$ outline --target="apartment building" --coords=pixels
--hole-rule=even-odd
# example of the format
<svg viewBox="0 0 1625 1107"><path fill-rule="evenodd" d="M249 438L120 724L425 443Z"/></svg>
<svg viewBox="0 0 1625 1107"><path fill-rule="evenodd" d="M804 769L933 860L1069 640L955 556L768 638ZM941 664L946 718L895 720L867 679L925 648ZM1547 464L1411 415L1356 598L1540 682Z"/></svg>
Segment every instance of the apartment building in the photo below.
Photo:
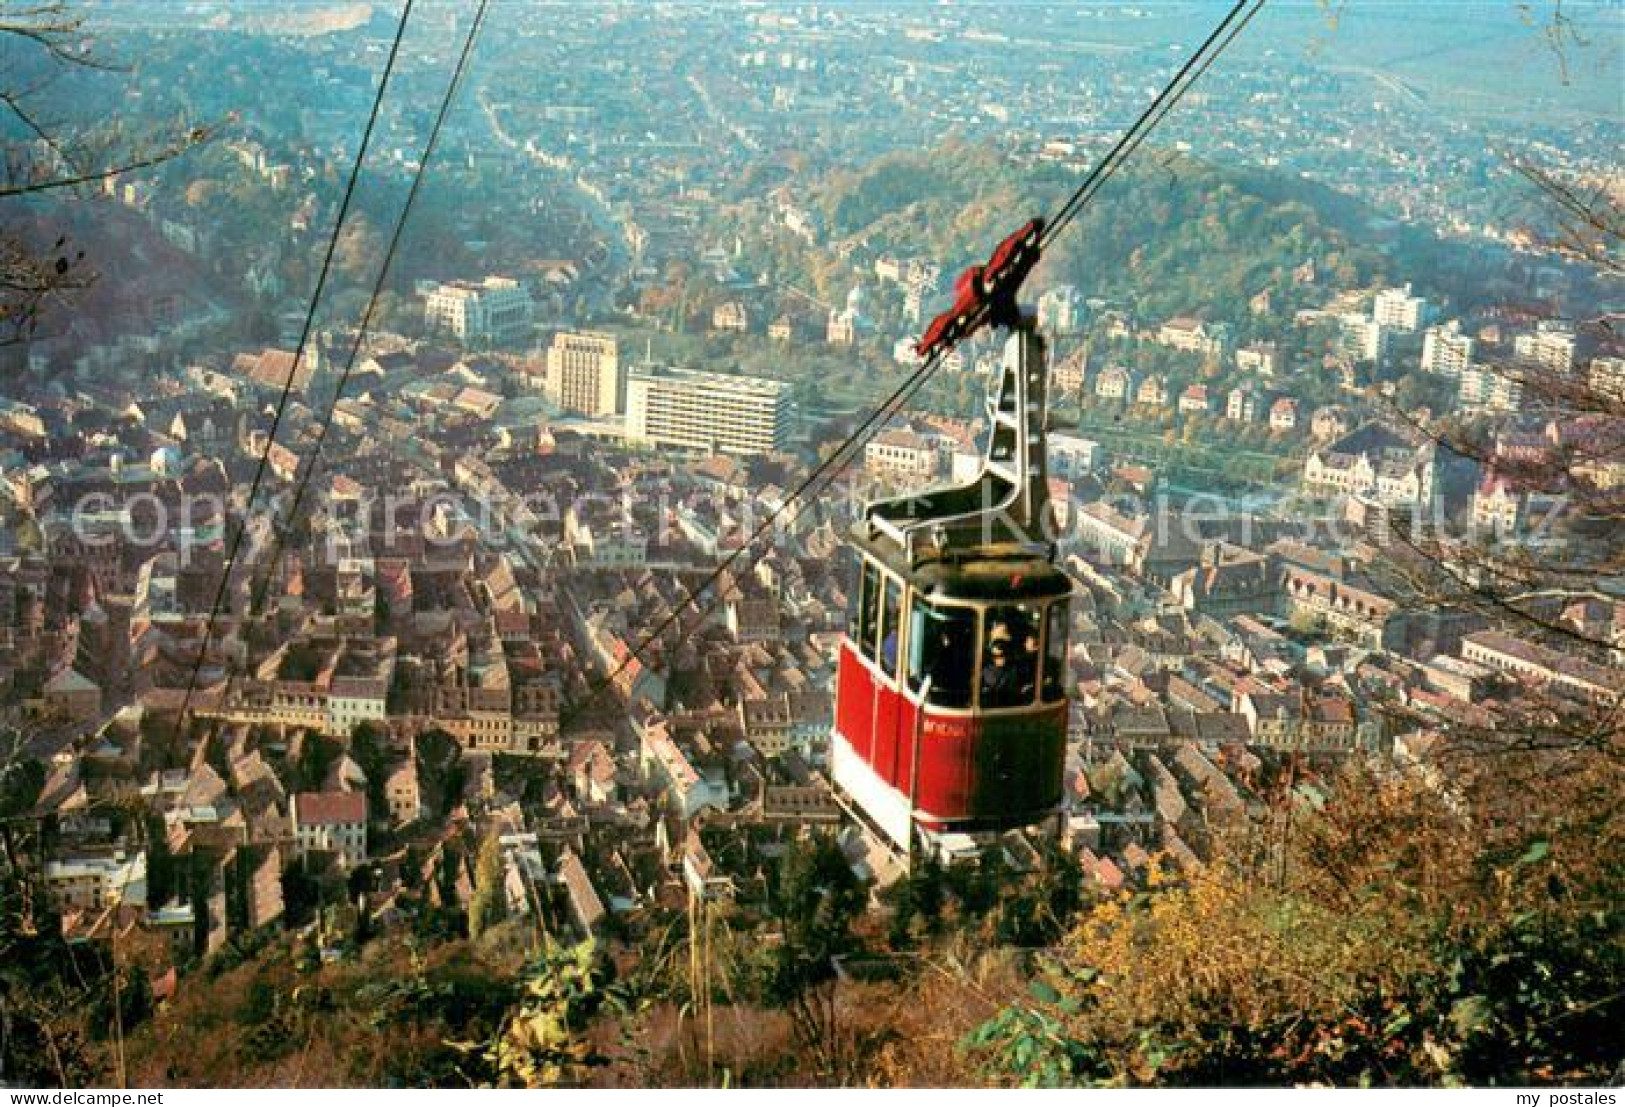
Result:
<svg viewBox="0 0 1625 1107"><path fill-rule="evenodd" d="M684 369L649 369L633 371L627 383L626 431L629 441L743 455L758 455L784 450L789 441L791 389L788 383Z"/></svg>
<svg viewBox="0 0 1625 1107"><path fill-rule="evenodd" d="M613 336L594 332L562 332L555 335L545 355L545 388L548 395L565 410L592 416L609 416L624 411L626 393L626 375L620 361L617 341Z"/></svg>
<svg viewBox="0 0 1625 1107"><path fill-rule="evenodd" d="M529 331L533 316L533 303L526 287L515 279L488 275L482 282L453 281L441 284L428 293L425 309L425 322L429 329L447 332L468 347L521 339Z"/></svg>

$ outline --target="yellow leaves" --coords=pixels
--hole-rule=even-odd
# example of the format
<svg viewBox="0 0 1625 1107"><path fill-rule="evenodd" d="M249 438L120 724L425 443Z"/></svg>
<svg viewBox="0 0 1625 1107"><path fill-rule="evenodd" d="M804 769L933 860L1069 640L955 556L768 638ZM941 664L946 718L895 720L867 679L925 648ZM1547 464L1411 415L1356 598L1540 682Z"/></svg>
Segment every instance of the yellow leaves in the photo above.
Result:
<svg viewBox="0 0 1625 1107"><path fill-rule="evenodd" d="M1145 869L1144 880L1145 886L1152 891L1164 886L1169 882L1170 878L1163 855L1157 854L1150 859Z"/></svg>
<svg viewBox="0 0 1625 1107"><path fill-rule="evenodd" d="M1121 894L1094 907L1069 936L1062 956L1065 980L1086 968L1098 970L1101 979L1087 987L1067 984L1072 999L1090 998L1073 1020L1108 1034L1112 1026L1192 1023L1217 1015L1250 1024L1293 1011L1334 1013L1388 966L1410 971L1410 937L1358 916L1345 917L1306 901L1275 893L1219 863L1175 883L1169 875L1153 869L1150 892Z"/></svg>
<svg viewBox="0 0 1625 1107"><path fill-rule="evenodd" d="M486 1056L502 1079L531 1088L553 1086L568 1080L598 1060L582 1028L605 998L593 974L594 945L590 940L567 948L549 940L524 985L524 999L486 1049Z"/></svg>

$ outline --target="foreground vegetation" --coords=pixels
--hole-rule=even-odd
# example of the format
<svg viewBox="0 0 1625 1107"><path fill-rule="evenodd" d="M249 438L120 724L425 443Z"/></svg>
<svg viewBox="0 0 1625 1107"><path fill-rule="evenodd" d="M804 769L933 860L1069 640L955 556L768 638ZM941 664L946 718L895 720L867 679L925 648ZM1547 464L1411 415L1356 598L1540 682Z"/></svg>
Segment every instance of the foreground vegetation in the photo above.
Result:
<svg viewBox="0 0 1625 1107"><path fill-rule="evenodd" d="M1616 1075L1625 957L1621 926L1621 764L1617 747L1562 757L1471 757L1451 766L1449 791L1351 766L1327 796L1221 836L1213 862L1188 874L1157 860L1125 891L1093 890L1058 856L1036 873L1014 874L995 856L976 869L922 868L874 905L827 838L804 838L770 876L765 905L698 903L578 947L563 943L526 920L454 919L357 935L341 959L323 958L309 933L213 955L160 1002L130 951L115 974L103 954L18 928L8 911L0 989L6 1011L5 1064L10 1079L47 1084L127 1080L131 1085L674 1085L678 1084L1451 1085L1600 1083Z"/></svg>

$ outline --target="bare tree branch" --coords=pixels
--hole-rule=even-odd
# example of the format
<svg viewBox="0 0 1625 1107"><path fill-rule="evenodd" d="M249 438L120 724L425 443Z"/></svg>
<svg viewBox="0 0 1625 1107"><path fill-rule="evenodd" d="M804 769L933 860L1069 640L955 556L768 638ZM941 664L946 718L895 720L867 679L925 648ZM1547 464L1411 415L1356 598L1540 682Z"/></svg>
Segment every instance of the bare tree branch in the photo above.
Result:
<svg viewBox="0 0 1625 1107"><path fill-rule="evenodd" d="M0 201L83 187L160 165L209 140L215 132L213 127L185 125L168 135L130 141L95 127L60 126L38 113L28 100L64 72L75 70L113 71L120 67L95 55L83 16L65 0L23 4L0 0L0 41L17 44L45 61L44 75L25 84L8 57L7 71L13 87L0 87L0 104L31 137L30 141L1 145ZM48 304L93 285L98 274L86 264L84 251L73 251L62 238L47 250L38 245L50 238L20 233L12 222L0 227L0 348L31 339Z"/></svg>
<svg viewBox="0 0 1625 1107"><path fill-rule="evenodd" d="M1625 262L1619 255L1621 243L1625 238L1625 207L1613 189L1600 182L1585 195L1576 187L1560 179L1553 173L1526 162L1515 162L1512 168L1554 202L1558 210L1561 235L1546 244L1554 251L1574 259L1592 263L1611 275L1625 274Z"/></svg>
<svg viewBox="0 0 1625 1107"><path fill-rule="evenodd" d="M0 7L0 36L13 36L27 41L43 49L49 58L61 64L95 69L114 70L122 68L114 63L99 59L91 52L85 29L83 16L72 10L66 0L51 0L51 2L24 7L16 6Z"/></svg>
<svg viewBox="0 0 1625 1107"><path fill-rule="evenodd" d="M196 126L158 150L116 165L103 167L66 176L51 176L17 185L0 185L0 198L71 188L120 176L158 165L173 159L209 139L213 132L209 127Z"/></svg>

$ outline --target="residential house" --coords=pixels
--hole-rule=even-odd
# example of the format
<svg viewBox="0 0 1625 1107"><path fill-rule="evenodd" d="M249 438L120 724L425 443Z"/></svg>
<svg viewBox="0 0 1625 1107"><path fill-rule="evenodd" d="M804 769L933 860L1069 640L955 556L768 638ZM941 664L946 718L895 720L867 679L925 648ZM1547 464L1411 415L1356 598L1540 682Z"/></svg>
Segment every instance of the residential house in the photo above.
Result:
<svg viewBox="0 0 1625 1107"><path fill-rule="evenodd" d="M1238 348L1235 354L1235 364L1239 370L1256 374L1266 378L1274 377L1279 371L1280 367L1279 351L1274 343L1255 343Z"/></svg>
<svg viewBox="0 0 1625 1107"><path fill-rule="evenodd" d="M1285 432L1295 429L1299 420L1299 404L1295 397L1283 396L1277 398L1271 405L1269 411L1269 425L1272 430Z"/></svg>
<svg viewBox="0 0 1625 1107"><path fill-rule="evenodd" d="M1101 372L1095 381L1095 393L1098 398L1103 400L1122 401L1134 395L1137 389L1136 377L1126 368L1121 366L1110 366Z"/></svg>
<svg viewBox="0 0 1625 1107"><path fill-rule="evenodd" d="M383 787L385 798L393 825L400 826L419 821L428 811L423 799L415 758L409 757L395 764L386 775Z"/></svg>
<svg viewBox="0 0 1625 1107"><path fill-rule="evenodd" d="M1199 383L1194 383L1187 386L1181 393L1177 405L1178 411L1184 414L1192 414L1205 415L1210 411L1211 405L1210 391L1207 385Z"/></svg>
<svg viewBox="0 0 1625 1107"><path fill-rule="evenodd" d="M744 304L738 301L727 301L716 306L712 314L712 329L720 331L743 333L748 329L749 317Z"/></svg>
<svg viewBox="0 0 1625 1107"><path fill-rule="evenodd" d="M296 793L291 800L290 811L296 854L302 858L314 852L335 854L344 868L355 868L367 860L367 802L365 793L360 791Z"/></svg>
<svg viewBox="0 0 1625 1107"><path fill-rule="evenodd" d="M1168 347L1209 357L1216 357L1222 354L1227 338L1227 332L1222 324L1211 324L1189 317L1181 316L1168 320L1162 324L1157 333L1157 343Z"/></svg>
<svg viewBox="0 0 1625 1107"><path fill-rule="evenodd" d="M1231 389L1227 396L1226 407L1226 417L1229 421L1250 423L1258 421L1261 401L1257 390L1248 386L1238 386Z"/></svg>
<svg viewBox="0 0 1625 1107"><path fill-rule="evenodd" d="M1152 374L1144 379L1135 392L1135 403L1142 406L1162 407L1169 403L1169 389L1166 378L1159 374Z"/></svg>
<svg viewBox="0 0 1625 1107"><path fill-rule="evenodd" d="M44 871L45 892L59 909L101 910L122 905L146 906L147 858L144 851L129 856L121 849L106 855L72 855L47 862Z"/></svg>

